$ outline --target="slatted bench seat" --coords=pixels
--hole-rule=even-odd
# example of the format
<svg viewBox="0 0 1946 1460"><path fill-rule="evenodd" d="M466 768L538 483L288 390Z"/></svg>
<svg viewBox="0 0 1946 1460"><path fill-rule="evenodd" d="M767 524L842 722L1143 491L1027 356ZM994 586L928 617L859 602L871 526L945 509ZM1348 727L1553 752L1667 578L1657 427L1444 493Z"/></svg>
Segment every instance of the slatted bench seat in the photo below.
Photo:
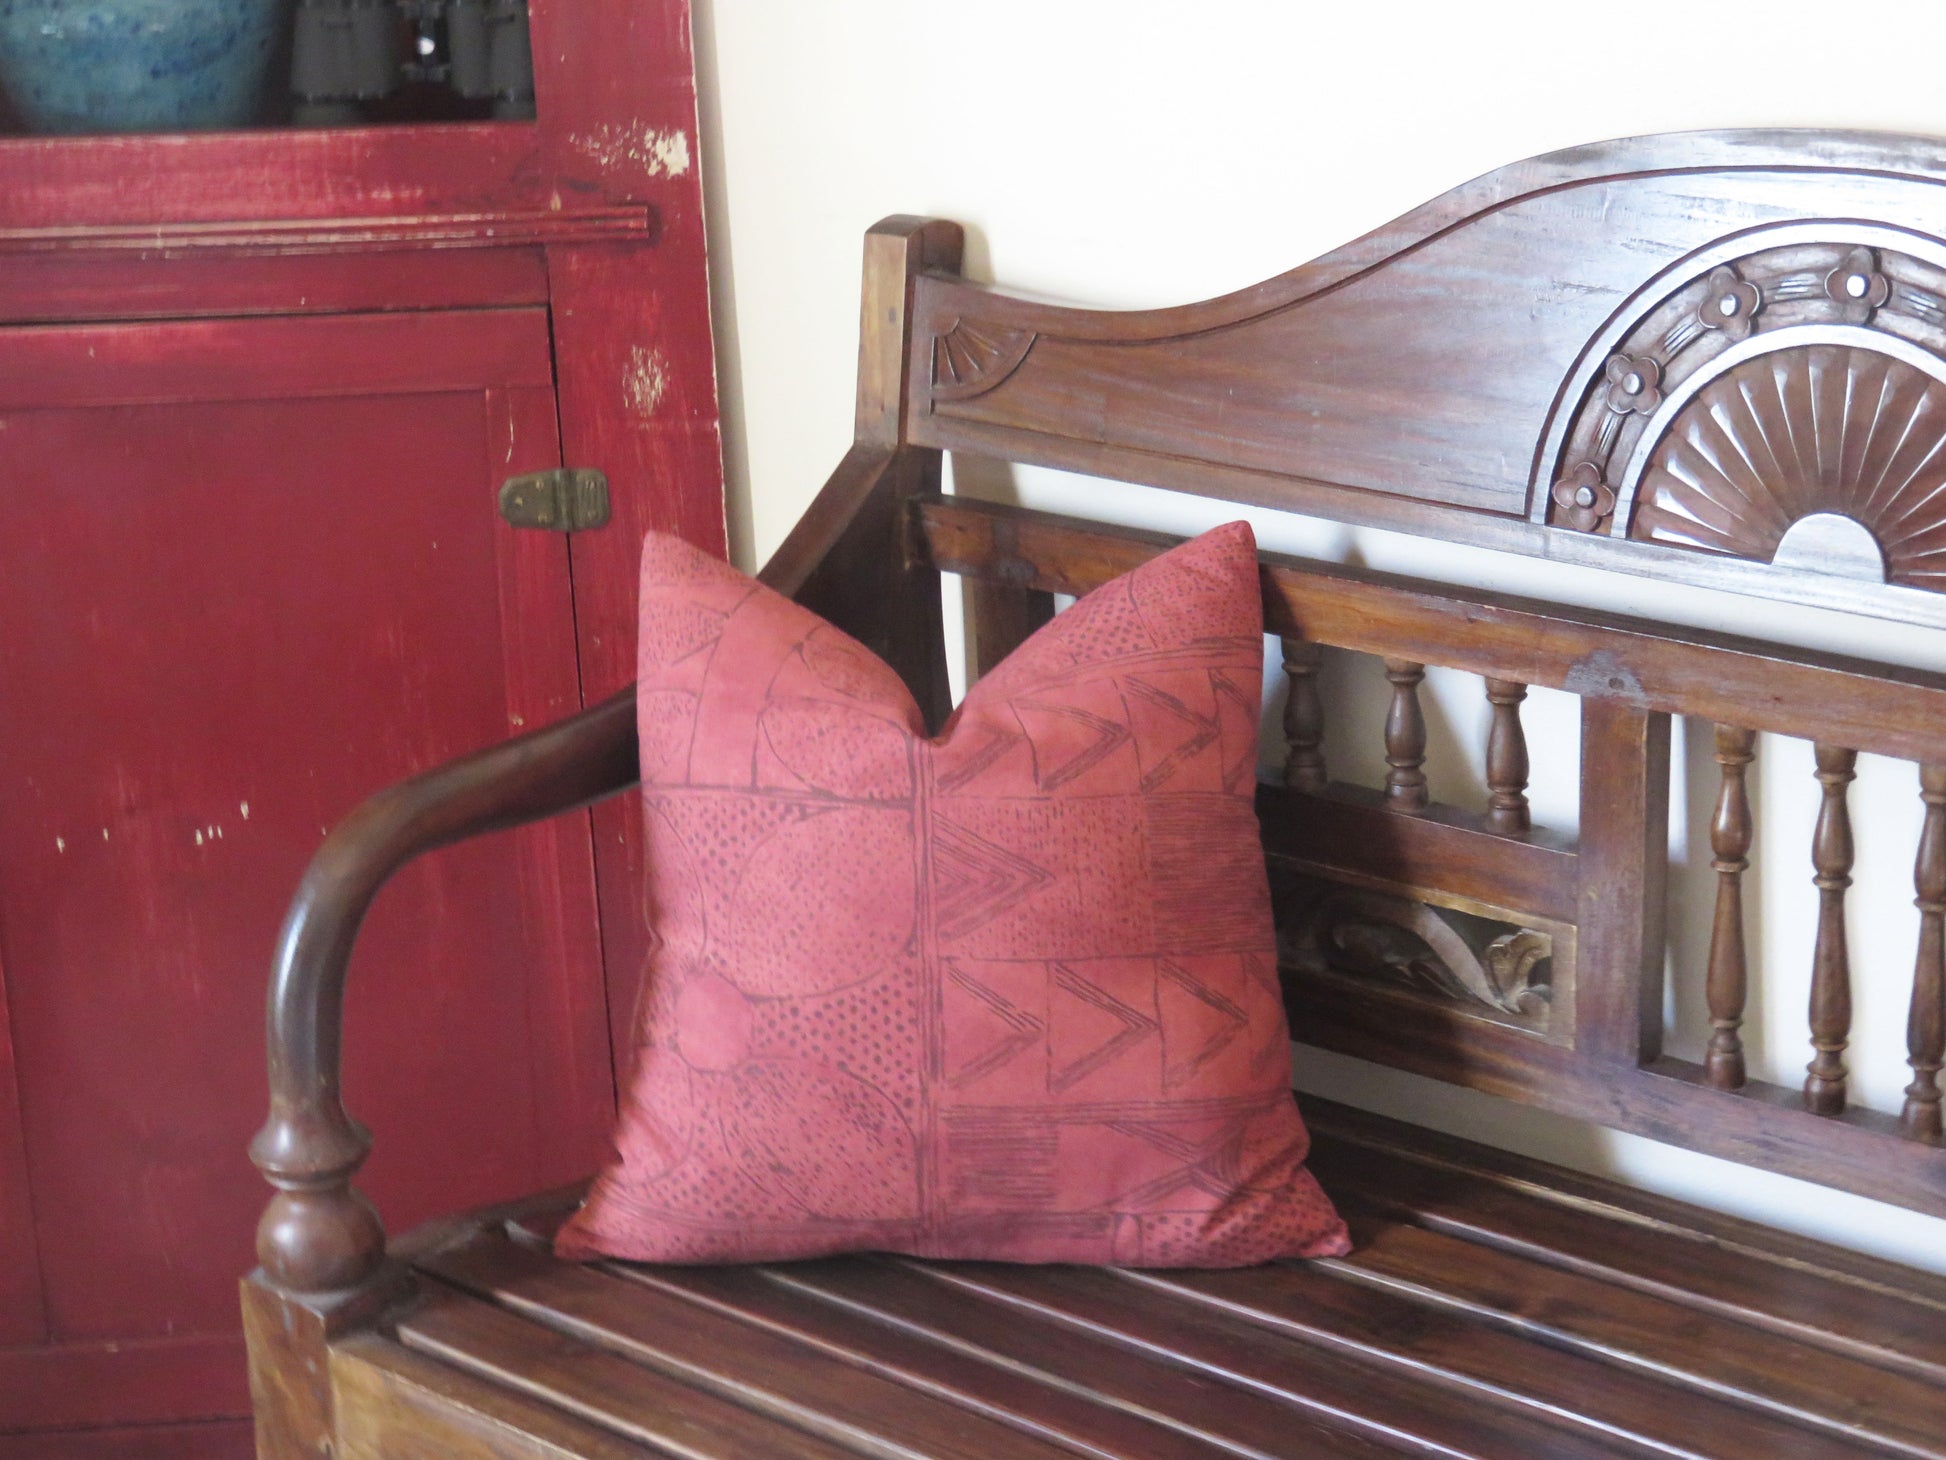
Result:
<svg viewBox="0 0 1946 1460"><path fill-rule="evenodd" d="M1946 1455L1946 1281L1390 1121L1315 1102L1316 1166L1344 1205L1358 1242L1352 1257L1253 1270L1152 1272L938 1263L874 1256L735 1268L564 1265L547 1255L546 1240L565 1209L559 1196L420 1233L407 1248L422 1288L416 1305L333 1359L342 1392L359 1396L343 1454L386 1453L383 1436L405 1427L432 1454L464 1453L448 1432L548 1436L573 1455L1042 1457L1363 1456L1383 1454L1732 1457Z"/></svg>
<svg viewBox="0 0 1946 1460"><path fill-rule="evenodd" d="M627 691L569 720L381 793L327 837L286 922L270 993L271 1115L252 1156L275 1188L243 1297L261 1454L281 1460L365 1457L1465 1455L1946 1456L1946 1279L1317 1101L1315 1172L1349 1218L1356 1249L1345 1258L1211 1273L941 1264L875 1256L727 1269L560 1263L547 1244L573 1193L449 1219L392 1243L351 1182L371 1142L338 1098L343 983L358 922L384 879L413 856L464 837L575 809L635 784L634 696ZM762 574L887 659L936 726L948 710L941 575L964 580L977 674L1077 596L1165 549L1167 536L940 492L942 455L1049 466L1938 629L1946 613L1946 167L1915 139L1752 133L1639 139L1528 162L1481 180L1324 259L1240 294L1184 308L1112 315L1007 298L959 278L956 227L894 218L868 234L856 444ZM1264 620L1282 645L1284 761L1257 795L1292 1027L1303 1041L1936 1216L1946 1215L1939 1070L1946 1059L1946 674L1806 651L1523 597L1266 554ZM1757 965L1743 890L1757 831L1749 768L1775 736L1811 742L1818 813L1798 834L1816 917L1802 1083L1767 1079L1741 1037ZM1856 842L1884 833L1852 818L1847 791L1860 753L1905 760L1920 811L1908 964L1854 970L1844 924ZM1706 1028L1665 1027L1672 720L1690 721L1689 795L1710 809ZM1480 681L1484 781L1463 805L1434 795L1421 690L1430 666ZM1579 711L1579 826L1535 826L1523 705L1531 687L1574 695ZM1910 1003L1902 1101L1861 1104L1847 1065L1853 983L1869 977ZM1344 723L1327 681L1369 674L1388 706L1381 726ZM1382 785L1343 785L1330 770L1350 734L1383 742Z"/></svg>

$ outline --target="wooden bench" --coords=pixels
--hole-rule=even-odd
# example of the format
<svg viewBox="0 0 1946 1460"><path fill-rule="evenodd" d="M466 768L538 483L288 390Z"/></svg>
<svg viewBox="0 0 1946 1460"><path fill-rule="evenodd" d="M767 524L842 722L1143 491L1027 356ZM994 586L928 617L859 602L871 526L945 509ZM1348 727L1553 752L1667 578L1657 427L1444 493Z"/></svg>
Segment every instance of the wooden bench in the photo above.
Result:
<svg viewBox="0 0 1946 1460"><path fill-rule="evenodd" d="M252 1154L275 1188L243 1297L265 1456L1607 1456L1946 1456L1946 1279L1314 1100L1315 1169L1351 1220L1357 1251L1343 1259L1217 1273L1012 1268L868 1257L730 1269L560 1264L546 1246L573 1193L451 1219L392 1244L350 1183L370 1143L337 1097L341 992L359 917L387 875L421 851L615 795L636 781L633 696L383 792L330 835L299 892L279 948L270 1009L271 1116ZM762 575L852 632L899 668L936 724L948 706L938 575L966 578L976 668L993 664L1055 608L1167 546L1164 536L939 492L941 454L1052 466L1547 558L1938 627L1946 622L1946 364L1946 159L1931 142L1819 132L1641 138L1529 161L1488 176L1317 262L1235 295L1178 309L1104 314L1012 299L961 280L955 226L894 218L867 235L856 444ZM1939 1075L1946 1038L1946 676L1318 562L1265 555L1264 606L1288 676L1287 769L1259 795L1294 1026L1305 1041L1927 1213L1946 1216ZM1854 852L1846 789L1860 751L1910 760L1922 809L1910 980L1910 1083L1900 1110L1850 1100L1845 1065L1852 980L1843 921ZM1821 810L1803 852L1819 903L1804 1087L1748 1079L1739 1031L1753 974L1741 893L1754 833L1746 777L1759 731L1814 743ZM1671 717L1715 724L1708 1054L1693 1061L1663 1051ZM1480 806L1431 801L1420 691L1427 665L1479 675L1490 719ZM1323 650L1378 657L1389 691L1383 787L1340 786L1326 773ZM1534 685L1580 697L1580 822L1572 837L1531 826L1522 697Z"/></svg>

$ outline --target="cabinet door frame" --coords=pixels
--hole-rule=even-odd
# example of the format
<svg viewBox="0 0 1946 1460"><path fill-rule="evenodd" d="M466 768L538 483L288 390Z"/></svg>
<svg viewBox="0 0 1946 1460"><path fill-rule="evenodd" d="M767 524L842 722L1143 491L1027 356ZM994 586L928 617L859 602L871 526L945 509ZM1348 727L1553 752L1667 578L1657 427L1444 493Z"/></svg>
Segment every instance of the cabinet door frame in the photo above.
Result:
<svg viewBox="0 0 1946 1460"><path fill-rule="evenodd" d="M295 128L141 136L0 137L0 235L65 227L153 232L162 223L331 218L371 221L445 215L593 216L619 205L647 203L665 215L665 223L693 237L684 248L701 282L700 174L689 0L529 0L538 117L532 121Z"/></svg>
<svg viewBox="0 0 1946 1460"><path fill-rule="evenodd" d="M481 402L484 427L480 513L494 514L492 485L504 476L562 464L549 311L526 304L514 307L0 327L0 412L361 396L465 395ZM237 1333L191 1332L141 1339L62 1339L50 1330L4 967L0 967L0 1431L103 1428L248 1414L242 1342ZM532 977L524 986L537 1125L577 1135L551 1154L551 1183L583 1175L599 1157L613 1114L613 1085L590 817L584 811L512 832L520 865L520 914L534 958L556 977ZM492 530L508 735L572 714L583 701L569 545L563 534L515 530L495 519Z"/></svg>

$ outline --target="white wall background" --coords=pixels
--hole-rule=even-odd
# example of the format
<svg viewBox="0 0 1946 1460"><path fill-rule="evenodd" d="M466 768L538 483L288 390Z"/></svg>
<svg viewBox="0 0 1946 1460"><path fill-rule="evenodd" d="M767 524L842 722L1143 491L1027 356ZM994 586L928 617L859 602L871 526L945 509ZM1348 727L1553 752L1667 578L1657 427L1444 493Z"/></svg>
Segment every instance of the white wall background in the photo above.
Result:
<svg viewBox="0 0 1946 1460"><path fill-rule="evenodd" d="M968 273L1015 289L1109 308L1178 303L1242 287L1322 253L1479 173L1526 156L1603 137L1717 126L1840 126L1946 134L1937 58L1946 52L1946 7L1937 0L1888 0L1867 10L1803 2L1573 7L1541 0L1335 5L1265 0L1001 0L695 0L699 78L734 556L749 567L775 547L849 443L860 241L868 224L893 211L951 217L969 226ZM1300 1051L1299 1087L1946 1272L1946 1223L1315 1051ZM1521 591L1937 667L1946 666L1946 632L1891 628L1599 574L1252 510L1264 546ZM1858 1099L1896 1112L1905 1080L1904 1022L1913 953L1911 865L1920 812L1912 766L1864 757L1851 803L1861 832L1852 915L1857 1017L1851 1062ZM1751 902L1765 921L1748 1036L1753 1075L1794 1084L1802 1075L1812 918L1808 856L1816 799L1808 744L1766 738L1751 782L1759 827ZM1671 1051L1696 1056L1707 1024L1700 986L1711 898L1706 827L1714 780L1706 727L1679 727ZM1214 502L1024 470L1010 485L1029 504L1189 532L1239 514ZM1433 674L1434 793L1469 802L1482 793L1483 706L1475 680ZM1371 782L1382 773L1376 676L1343 662L1330 671L1369 736L1332 741L1333 773ZM1540 757L1533 794L1538 817L1571 825L1575 767ZM1526 718L1534 745L1574 745L1572 701L1536 691Z"/></svg>

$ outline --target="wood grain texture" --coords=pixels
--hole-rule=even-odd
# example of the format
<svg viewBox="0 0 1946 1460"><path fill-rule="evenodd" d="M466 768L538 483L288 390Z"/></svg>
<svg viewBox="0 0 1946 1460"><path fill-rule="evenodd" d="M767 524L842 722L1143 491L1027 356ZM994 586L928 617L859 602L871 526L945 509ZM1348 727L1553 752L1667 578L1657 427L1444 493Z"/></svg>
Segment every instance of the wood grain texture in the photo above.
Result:
<svg viewBox="0 0 1946 1460"><path fill-rule="evenodd" d="M1330 784L1323 752L1324 712L1317 680L1322 660L1322 647L1296 638L1281 638L1282 667L1286 677L1286 701L1281 720L1287 749L1283 783L1294 791L1321 792Z"/></svg>
<svg viewBox="0 0 1946 1460"><path fill-rule="evenodd" d="M1721 417L1706 400L1676 419L1700 390L1740 391L1733 373L1803 372L1807 385L1772 388L1781 410L1808 419L1849 367L1816 352L1853 350L1863 374L1946 378L1940 267L1946 223L1930 140L1749 133L1627 140L1533 160L1479 180L1320 260L1223 298L1168 309L1104 312L1012 299L941 274L925 280L917 296L907 440L1630 571L1938 624L1946 613L1927 593L1769 561L1791 520L1824 509L1862 517L1891 561L1890 582L1934 588L1940 505L1932 475L1911 473L1938 433L1900 433L1885 414L1886 453L1911 439L1913 460L1806 461L1801 492L1778 477L1777 498L1739 478L1749 532L1729 529L1731 492L1664 455L1635 510L1636 459ZM1737 437L1757 463L1784 424L1776 412ZM1554 488L1585 467L1587 504L1555 509ZM1690 444L1688 462L1726 455Z"/></svg>
<svg viewBox="0 0 1946 1460"><path fill-rule="evenodd" d="M1842 1056L1848 1042L1852 1012L1851 973L1845 905L1854 855L1846 788L1855 775L1856 751L1820 744L1815 747L1817 778L1823 791L1811 849L1820 906L1813 952L1809 1020L1814 1053L1804 1089L1807 1108L1820 1115L1839 1114L1847 1104L1847 1073Z"/></svg>
<svg viewBox="0 0 1946 1460"><path fill-rule="evenodd" d="M1519 835L1531 829L1531 813L1526 793L1529 774L1529 752L1519 709L1526 696L1527 686L1514 681L1487 679L1486 694L1493 711L1486 752L1486 776L1490 792L1487 816L1488 829L1508 835Z"/></svg>
<svg viewBox="0 0 1946 1460"><path fill-rule="evenodd" d="M630 1455L632 1446L705 1458L773 1454L1016 1459L1077 1452L1112 1460L1420 1454L1466 1457L1660 1455L1706 1460L1935 1455L1946 1284L1920 1273L1329 1104L1312 1101L1316 1164L1342 1193L1362 1239L1351 1258L1237 1271L1167 1272L937 1263L867 1256L728 1268L560 1264L537 1246L557 1218L542 1208L448 1223L415 1245L424 1296L389 1333L340 1339L331 1356L340 1405L356 1402L360 1454L414 1453L407 1441L434 1435L457 1456Z"/></svg>
<svg viewBox="0 0 1946 1460"><path fill-rule="evenodd" d="M1385 728L1386 760L1389 768L1386 780L1387 804L1400 813L1421 811L1429 802L1428 783L1423 767L1426 753L1426 726L1419 699L1425 665L1391 657L1384 659L1385 676L1393 687Z"/></svg>
<svg viewBox="0 0 1946 1460"><path fill-rule="evenodd" d="M1938 762L1946 751L1946 674L1877 663L1487 591L1457 588L1394 574L1265 554L1267 630L1331 645L1616 700L1648 710L1691 715L1807 739L1822 739L1902 759ZM1006 520L1013 535L1008 555L1031 587L1072 595L1084 593L1181 540L1168 535L952 497L920 503L920 518L931 559L943 570L983 576L995 565L994 526Z"/></svg>
<svg viewBox="0 0 1946 1460"><path fill-rule="evenodd" d="M1946 1211L1946 1174L1935 1149L1900 1139L1895 1117L1849 1108L1836 1124L1806 1116L1794 1094L1762 1083L1719 1093L1702 1066L1660 1056L1661 930L1668 787L1666 715L1685 714L1926 760L1946 710L1946 678L1909 671L1360 570L1265 555L1265 619L1273 634L1578 693L1584 708L1582 841L1578 849L1535 832L1517 840L1489 834L1482 818L1435 805L1410 818L1360 812L1360 794L1340 788L1314 799L1266 789L1259 808L1269 852L1312 870L1443 892L1577 926L1575 1048L1570 1052L1448 1009L1409 1006L1389 992L1290 982L1294 1025L1309 1042L1739 1160L1750 1161L1925 1211ZM933 561L977 578L996 572L1044 591L1081 594L1168 546L1167 536L955 498L917 504ZM1559 880L1571 864L1571 893Z"/></svg>

